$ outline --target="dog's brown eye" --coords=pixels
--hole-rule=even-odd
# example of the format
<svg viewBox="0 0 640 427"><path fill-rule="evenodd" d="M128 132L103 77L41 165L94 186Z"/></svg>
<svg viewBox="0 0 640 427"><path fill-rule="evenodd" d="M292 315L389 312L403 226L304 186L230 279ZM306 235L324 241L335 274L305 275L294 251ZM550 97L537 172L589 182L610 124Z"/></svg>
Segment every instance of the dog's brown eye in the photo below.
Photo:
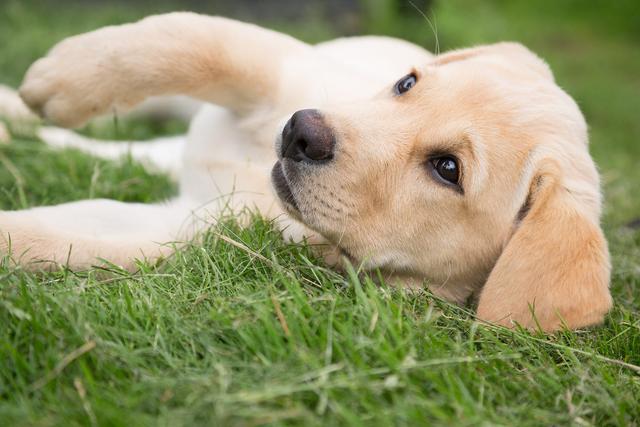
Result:
<svg viewBox="0 0 640 427"><path fill-rule="evenodd" d="M459 180L459 169L457 160L454 157L447 156L435 158L431 161L434 169L438 176L448 182L457 185Z"/></svg>
<svg viewBox="0 0 640 427"><path fill-rule="evenodd" d="M415 85L417 81L417 77L413 73L404 77L397 82L395 86L395 93L398 95L402 94L410 90Z"/></svg>

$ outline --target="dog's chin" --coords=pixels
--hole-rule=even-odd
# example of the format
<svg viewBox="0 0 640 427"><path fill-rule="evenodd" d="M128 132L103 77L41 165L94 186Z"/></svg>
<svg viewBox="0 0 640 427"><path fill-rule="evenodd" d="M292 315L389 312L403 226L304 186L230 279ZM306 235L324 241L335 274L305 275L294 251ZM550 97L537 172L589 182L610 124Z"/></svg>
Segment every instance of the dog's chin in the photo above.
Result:
<svg viewBox="0 0 640 427"><path fill-rule="evenodd" d="M271 176L271 180L277 196L286 212L293 216L293 217L301 221L301 214L296 200L291 188L291 186L286 177L283 168L284 167L281 161L277 161L272 169Z"/></svg>
<svg viewBox="0 0 640 427"><path fill-rule="evenodd" d="M318 233L338 249L340 256L349 259L353 264L357 258L340 245L335 243L329 236L333 234L324 232L321 228L307 223L304 219L293 191L291 182L287 177L285 170L287 160L276 162L272 169L271 176L271 181L281 205L285 209L286 213L312 230ZM342 235L336 240L342 240Z"/></svg>

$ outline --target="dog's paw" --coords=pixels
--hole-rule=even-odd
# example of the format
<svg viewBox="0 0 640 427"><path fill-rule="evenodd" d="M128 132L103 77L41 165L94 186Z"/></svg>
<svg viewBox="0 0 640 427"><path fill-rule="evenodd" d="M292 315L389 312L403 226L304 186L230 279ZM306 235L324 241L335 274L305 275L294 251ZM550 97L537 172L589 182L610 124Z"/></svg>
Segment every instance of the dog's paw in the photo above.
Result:
<svg viewBox="0 0 640 427"><path fill-rule="evenodd" d="M25 103L35 112L54 123L66 127L77 127L92 117L106 112L114 105L124 73L118 66L118 53L123 42L123 34L115 26L66 39L53 48L47 56L36 61L27 72L19 92Z"/></svg>

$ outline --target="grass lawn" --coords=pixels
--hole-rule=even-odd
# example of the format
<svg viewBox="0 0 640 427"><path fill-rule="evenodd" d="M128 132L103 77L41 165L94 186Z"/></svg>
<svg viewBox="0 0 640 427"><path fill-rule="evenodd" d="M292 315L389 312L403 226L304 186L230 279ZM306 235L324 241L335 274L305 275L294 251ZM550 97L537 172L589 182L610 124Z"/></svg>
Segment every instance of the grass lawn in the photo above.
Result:
<svg viewBox="0 0 640 427"><path fill-rule="evenodd" d="M549 61L560 85L576 98L591 126L591 150L602 172L606 206L603 222L613 259L612 289L616 305L602 327L548 336L479 325L469 311L436 300L426 292L418 295L375 284L355 273L340 275L326 268L304 247L286 244L267 222L257 217L252 226L242 230L230 219L223 219L202 239L159 266L143 265L134 276L116 269L34 274L16 269L5 259L0 266L0 425L261 425L496 425L517 426L540 425L640 426L640 258L640 230L624 226L640 215L640 8L635 1L506 1L472 2L440 0L433 9L440 50L507 39L524 42ZM50 151L31 137L16 135L10 145L0 147L0 209L15 209L91 197L105 197L131 201L152 201L169 197L177 188L167 177L148 173L133 161L104 162L70 151ZM0 81L16 86L29 63L62 37L103 25L136 19L152 10L169 10L169 6L112 5L3 0L0 11ZM434 49L433 30L416 12L405 16L385 13L382 0L361 23L362 30L402 36ZM137 122L83 130L91 134L141 138L180 130L180 126ZM272 24L310 41L338 34L320 19L302 23Z"/></svg>

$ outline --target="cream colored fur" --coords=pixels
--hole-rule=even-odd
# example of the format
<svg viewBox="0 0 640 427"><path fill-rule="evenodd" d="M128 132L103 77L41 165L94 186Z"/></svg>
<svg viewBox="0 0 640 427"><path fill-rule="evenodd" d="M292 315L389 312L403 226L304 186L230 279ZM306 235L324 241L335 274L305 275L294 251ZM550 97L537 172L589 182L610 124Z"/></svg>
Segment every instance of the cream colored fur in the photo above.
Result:
<svg viewBox="0 0 640 427"><path fill-rule="evenodd" d="M133 269L135 257L156 258L174 249L165 243L186 241L207 225L230 199L232 208L248 206L279 222L287 237L325 243L326 258L338 263L346 257L369 268L380 268L391 281L410 286L428 285L434 293L458 304L479 294L478 316L510 327L515 323L552 332L566 324L573 329L601 322L610 305L608 249L599 225L601 199L598 174L588 152L586 124L574 101L556 85L548 65L524 47L510 42L450 52L437 56L407 42L381 37L341 39L313 46L276 32L223 18L179 13L151 17L136 23L102 29L62 41L29 69L19 93L32 109L56 124L73 128L100 114L126 110L153 96L185 95L203 102L185 139L164 140L148 149L131 144L132 155L179 176L181 196L164 204L142 205L93 200L0 214L4 246L20 264L43 266L43 262L66 263L72 268L85 268L105 259ZM290 188L300 210L279 202L271 189L270 171L276 161L282 127L291 114L302 108L318 108L337 137L335 159L323 166L303 165ZM444 187L426 172L425 163L435 151L455 155L461 163L463 194ZM58 146L74 146L102 157L118 157L123 147L85 139L62 129L42 128L42 139ZM415 87L400 97L392 93L393 83L413 70L419 79ZM182 145L182 161L176 161Z"/></svg>

